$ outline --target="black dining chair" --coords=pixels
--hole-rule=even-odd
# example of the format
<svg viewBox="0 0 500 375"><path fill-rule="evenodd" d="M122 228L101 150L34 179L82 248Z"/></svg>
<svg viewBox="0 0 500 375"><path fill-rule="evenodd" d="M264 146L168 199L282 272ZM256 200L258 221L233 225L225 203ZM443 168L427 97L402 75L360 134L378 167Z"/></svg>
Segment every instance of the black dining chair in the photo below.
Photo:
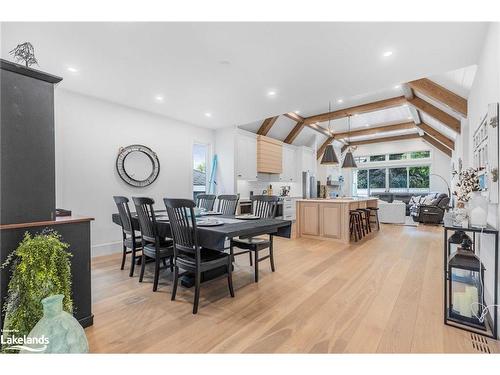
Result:
<svg viewBox="0 0 500 375"><path fill-rule="evenodd" d="M122 196L114 196L113 198L117 207L120 218L122 229L122 236L123 248L121 265L121 269L123 271L127 254L131 254L131 262L129 276L133 277L135 265L137 260L136 255L137 252L142 250L142 243L141 236L137 234L133 228L131 216L128 203L129 203L129 198Z"/></svg>
<svg viewBox="0 0 500 375"><path fill-rule="evenodd" d="M269 258L272 272L275 272L274 256L273 251L273 234L269 234L269 238L257 237L242 237L231 239L230 244L230 253L232 257L248 253L250 258L250 265L252 265L252 252L254 255L254 278L255 282L258 282L259 276L259 262ZM258 195L251 196L253 215L259 216L261 218L274 218L276 214L277 206L279 199L277 196ZM269 254L259 258L259 252L266 249L269 249ZM234 248L242 249L242 251L234 252Z"/></svg>
<svg viewBox="0 0 500 375"><path fill-rule="evenodd" d="M132 197L134 202L141 232L142 242L142 261L139 282L143 281L145 269L146 258L152 258L155 262L155 271L154 276L153 291L157 291L159 280L160 263L163 262L164 266L167 267L166 260L169 257L171 271L173 271L173 259L174 253L172 240L168 238L162 238L158 235L155 212L153 208L154 200L150 198L140 197Z"/></svg>
<svg viewBox="0 0 500 375"><path fill-rule="evenodd" d="M221 276L227 276L228 286L231 297L235 297L232 282L232 259L229 254L219 251L200 247L198 243L198 232L194 210L195 204L193 201L185 199L171 199L165 198L164 202L167 210L174 243L174 281L171 300L175 300L178 282L178 278L186 273L194 275L195 281L195 290L193 310L193 314L196 314L198 310L202 273L224 267L225 271ZM181 275L179 269L185 270Z"/></svg>
<svg viewBox="0 0 500 375"><path fill-rule="evenodd" d="M200 194L196 196L196 205L197 207L205 209L207 211L212 211L213 209L214 203L216 199L216 195L210 194Z"/></svg>
<svg viewBox="0 0 500 375"><path fill-rule="evenodd" d="M222 213L224 215L235 215L239 198L238 197L237 195L219 195L217 199L218 199L218 207L217 211Z"/></svg>

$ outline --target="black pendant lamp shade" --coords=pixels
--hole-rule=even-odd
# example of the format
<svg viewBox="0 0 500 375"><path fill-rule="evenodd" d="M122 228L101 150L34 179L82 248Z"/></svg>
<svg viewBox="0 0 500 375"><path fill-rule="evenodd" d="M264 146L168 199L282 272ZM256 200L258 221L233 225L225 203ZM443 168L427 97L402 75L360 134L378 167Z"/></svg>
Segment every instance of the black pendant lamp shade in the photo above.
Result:
<svg viewBox="0 0 500 375"><path fill-rule="evenodd" d="M344 157L342 168L357 168L354 158L351 151L350 152L350 148L349 147ZM349 114L348 121L348 128L349 126L348 132L348 136L350 135L351 121L351 117Z"/></svg>
<svg viewBox="0 0 500 375"><path fill-rule="evenodd" d="M350 150L345 155L344 160L342 166L342 168L357 168L354 158Z"/></svg>
<svg viewBox="0 0 500 375"><path fill-rule="evenodd" d="M329 144L326 148L321 160L321 164L324 165L338 165L339 163L337 156L333 147L333 145Z"/></svg>

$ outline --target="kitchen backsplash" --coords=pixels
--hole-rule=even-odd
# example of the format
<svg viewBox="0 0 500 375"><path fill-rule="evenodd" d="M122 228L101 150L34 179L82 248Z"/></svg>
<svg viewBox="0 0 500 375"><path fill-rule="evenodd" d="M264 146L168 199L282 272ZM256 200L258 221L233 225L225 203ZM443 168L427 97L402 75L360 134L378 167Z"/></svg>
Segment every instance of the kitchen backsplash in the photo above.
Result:
<svg viewBox="0 0 500 375"><path fill-rule="evenodd" d="M293 182L277 182L259 181L255 181L237 180L237 193L239 193L241 198L248 198L251 190L255 195L262 194L262 190L267 190L270 183L272 186L274 195L279 195L281 190L281 186L290 186L290 191L289 196L293 197L297 197L302 196L302 187L301 183Z"/></svg>

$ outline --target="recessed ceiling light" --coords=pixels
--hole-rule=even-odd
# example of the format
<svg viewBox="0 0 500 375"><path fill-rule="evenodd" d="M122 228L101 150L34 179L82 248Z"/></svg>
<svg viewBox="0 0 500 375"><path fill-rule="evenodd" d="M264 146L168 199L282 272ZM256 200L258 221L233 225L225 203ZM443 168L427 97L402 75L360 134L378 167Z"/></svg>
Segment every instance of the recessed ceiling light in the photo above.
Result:
<svg viewBox="0 0 500 375"><path fill-rule="evenodd" d="M299 114L301 112L299 110L295 110L294 112L295 114Z"/></svg>
<svg viewBox="0 0 500 375"><path fill-rule="evenodd" d="M395 84L394 89L398 89L401 88L401 85L396 85Z"/></svg>
<svg viewBox="0 0 500 375"><path fill-rule="evenodd" d="M270 91L268 91L267 95L271 97L277 96L276 95L276 91L272 90Z"/></svg>
<svg viewBox="0 0 500 375"><path fill-rule="evenodd" d="M79 70L77 68L70 66L66 68L68 69L67 70L72 73L77 73Z"/></svg>
<svg viewBox="0 0 500 375"><path fill-rule="evenodd" d="M370 126L368 125L370 124L365 124L366 127Z"/></svg>
<svg viewBox="0 0 500 375"><path fill-rule="evenodd" d="M208 112L207 113L206 111L205 116L210 118L211 116L212 118L212 114Z"/></svg>
<svg viewBox="0 0 500 375"><path fill-rule="evenodd" d="M155 96L155 101L159 102L163 102L164 101L164 97L162 95L159 95Z"/></svg>
<svg viewBox="0 0 500 375"><path fill-rule="evenodd" d="M343 99L339 99L338 98L337 103L343 103Z"/></svg>
<svg viewBox="0 0 500 375"><path fill-rule="evenodd" d="M393 51L387 50L389 51L385 51L383 54L383 57L391 57L389 56L393 55Z"/></svg>
<svg viewBox="0 0 500 375"><path fill-rule="evenodd" d="M414 118L412 116L408 116L407 118L408 120L412 120Z"/></svg>

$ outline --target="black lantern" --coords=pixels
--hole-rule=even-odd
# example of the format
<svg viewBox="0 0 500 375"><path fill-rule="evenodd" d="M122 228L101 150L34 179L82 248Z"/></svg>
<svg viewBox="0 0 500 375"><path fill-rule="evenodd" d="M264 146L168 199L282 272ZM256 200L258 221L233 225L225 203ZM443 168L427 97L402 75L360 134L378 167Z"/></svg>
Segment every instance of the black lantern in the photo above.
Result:
<svg viewBox="0 0 500 375"><path fill-rule="evenodd" d="M448 254L453 255L457 251L459 247L465 239L471 240L470 238L464 231L460 230L457 230L449 237L448 242Z"/></svg>
<svg viewBox="0 0 500 375"><path fill-rule="evenodd" d="M449 319L462 324L479 329L486 330L485 323L478 318L481 314L481 307L484 303L483 281L484 279L484 267L472 249L472 241L465 233L461 234L458 231L453 235L462 236L462 241L461 245L450 259L448 263L448 286L449 290L448 311Z"/></svg>

